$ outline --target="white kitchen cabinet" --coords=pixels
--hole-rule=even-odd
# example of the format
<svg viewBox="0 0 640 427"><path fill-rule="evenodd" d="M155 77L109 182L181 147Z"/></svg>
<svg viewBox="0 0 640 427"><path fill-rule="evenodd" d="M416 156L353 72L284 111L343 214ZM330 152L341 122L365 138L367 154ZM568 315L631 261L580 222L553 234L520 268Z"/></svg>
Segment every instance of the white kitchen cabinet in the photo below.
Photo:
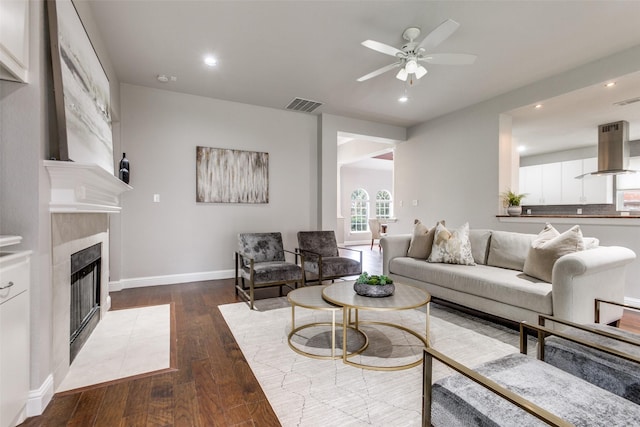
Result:
<svg viewBox="0 0 640 427"><path fill-rule="evenodd" d="M613 179L611 175L596 176L588 175L582 179L583 183L583 203L588 204L608 204L613 203ZM583 173L588 173L597 171L597 158L583 159Z"/></svg>
<svg viewBox="0 0 640 427"><path fill-rule="evenodd" d="M0 79L19 81L26 83L28 78L29 40L29 0L0 0Z"/></svg>
<svg viewBox="0 0 640 427"><path fill-rule="evenodd" d="M30 260L30 250L20 252L0 252L0 427L12 427L22 422L26 417L26 406L29 390L30 331L29 314Z"/></svg>
<svg viewBox="0 0 640 427"><path fill-rule="evenodd" d="M521 167L520 172L520 192L529 194L523 200L524 205L562 205L585 204L606 204L613 203L613 188L611 176L594 176L588 175L581 179L576 179L577 176L597 171L597 158L584 159Z"/></svg>
<svg viewBox="0 0 640 427"><path fill-rule="evenodd" d="M562 203L562 188L561 188L562 172L561 163L542 164L542 186L543 204L550 205L556 205Z"/></svg>
<svg viewBox="0 0 640 427"><path fill-rule="evenodd" d="M568 161L562 162L562 204L579 204L583 203L583 179L576 179L576 177L583 174L583 160L578 160Z"/></svg>
<svg viewBox="0 0 640 427"><path fill-rule="evenodd" d="M625 174L617 176L617 190L635 190L640 189L640 173L635 173L633 174ZM632 170L640 171L640 157L633 157L629 159L629 163L628 168Z"/></svg>
<svg viewBox="0 0 640 427"><path fill-rule="evenodd" d="M527 195L521 200L521 205L538 205L543 204L542 183L542 168L538 165L533 166L520 167L520 184L518 193L523 193Z"/></svg>
<svg viewBox="0 0 640 427"><path fill-rule="evenodd" d="M526 194L521 204L524 205L535 205L556 204L560 203L561 197L560 183L561 177L561 168L559 163L557 164L550 164L527 166L520 168L520 184L518 192Z"/></svg>

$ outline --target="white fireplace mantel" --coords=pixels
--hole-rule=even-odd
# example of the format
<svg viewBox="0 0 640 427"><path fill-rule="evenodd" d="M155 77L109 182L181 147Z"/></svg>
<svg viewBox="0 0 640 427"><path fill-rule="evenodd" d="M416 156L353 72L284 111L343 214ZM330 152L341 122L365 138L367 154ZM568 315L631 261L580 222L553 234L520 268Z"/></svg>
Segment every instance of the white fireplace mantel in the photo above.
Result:
<svg viewBox="0 0 640 427"><path fill-rule="evenodd" d="M62 161L45 160L44 165L50 177L51 189L50 212L55 213L119 213L121 209L119 198L121 193L134 189L97 165Z"/></svg>

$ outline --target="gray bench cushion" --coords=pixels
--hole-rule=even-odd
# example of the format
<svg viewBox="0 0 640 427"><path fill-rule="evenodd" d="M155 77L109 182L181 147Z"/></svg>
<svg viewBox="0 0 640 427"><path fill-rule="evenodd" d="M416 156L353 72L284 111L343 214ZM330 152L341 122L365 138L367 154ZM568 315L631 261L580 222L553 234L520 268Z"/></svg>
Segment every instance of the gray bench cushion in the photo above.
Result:
<svg viewBox="0 0 640 427"><path fill-rule="evenodd" d="M592 348L581 345L556 336L552 336L545 339L545 361L563 370L640 405L640 364L617 357ZM564 332L576 337L621 351L640 358L640 346L622 342L581 330L572 329ZM590 325L590 326L633 339L640 342L640 337L636 334L603 325Z"/></svg>
<svg viewBox="0 0 640 427"><path fill-rule="evenodd" d="M476 371L535 404L564 419L578 426L623 426L640 425L640 406L632 404L624 399L534 358L517 353L482 365ZM438 381L433 385L432 404L432 425L437 426L538 426L544 423L465 377L457 374Z"/></svg>
<svg viewBox="0 0 640 427"><path fill-rule="evenodd" d="M406 257L392 259L389 265L391 273L440 286L461 292L500 302L544 314L552 314L552 288L551 284L530 277L519 271L482 265L471 266L431 263Z"/></svg>

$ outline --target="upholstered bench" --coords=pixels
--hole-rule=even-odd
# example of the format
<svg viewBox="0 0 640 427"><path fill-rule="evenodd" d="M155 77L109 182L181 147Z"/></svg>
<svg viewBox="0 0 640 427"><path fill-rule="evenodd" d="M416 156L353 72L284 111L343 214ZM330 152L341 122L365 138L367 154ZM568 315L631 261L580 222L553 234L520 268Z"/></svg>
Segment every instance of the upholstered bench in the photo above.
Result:
<svg viewBox="0 0 640 427"><path fill-rule="evenodd" d="M540 425L623 426L640 425L640 406L535 358L518 353L506 356L482 365L472 372L431 348L425 349L425 363L423 425L444 426L536 426ZM431 371L432 356L465 374L455 374L438 381L431 387Z"/></svg>

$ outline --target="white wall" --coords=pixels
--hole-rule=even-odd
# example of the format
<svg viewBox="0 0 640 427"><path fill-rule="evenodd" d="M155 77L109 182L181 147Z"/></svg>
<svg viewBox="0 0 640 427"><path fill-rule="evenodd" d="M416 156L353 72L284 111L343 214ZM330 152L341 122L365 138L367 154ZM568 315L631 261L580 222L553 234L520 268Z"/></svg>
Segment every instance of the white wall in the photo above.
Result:
<svg viewBox="0 0 640 427"><path fill-rule="evenodd" d="M169 276L173 283L188 280L231 276L233 272L233 253L237 246L237 233L282 231L286 249L293 249L297 244L296 231L314 229L317 222L316 209L317 117L312 115L266 108L124 84L121 88L121 128L122 146L131 164L130 184L135 189L123 195L121 250L122 254L122 279L124 287L160 283L163 279L156 276ZM195 202L195 164L196 146L269 152L269 204L208 204ZM160 194L160 203L153 203L153 194Z"/></svg>
<svg viewBox="0 0 640 427"><path fill-rule="evenodd" d="M499 188L498 155L500 135L499 128L499 115L505 111L636 71L640 69L640 46L628 50L586 65L414 127L410 129L408 141L398 146L395 153L395 201L404 200L404 207L396 206L396 215L399 220L399 228L409 229L414 218L419 218L431 224L442 218L447 219L447 225L456 226L468 221L473 229L482 227L527 232L538 232L543 226L532 224L501 224L496 217L499 193L505 189ZM629 247L640 256L640 227L625 225L623 218L615 225L585 225L583 234L598 237L603 245L617 245ZM640 299L640 259L628 269L626 296ZM419 200L419 207L411 206L410 200Z"/></svg>
<svg viewBox="0 0 640 427"><path fill-rule="evenodd" d="M387 190L393 194L393 171L389 170L380 170L361 168L355 167L344 166L340 167L341 177L340 181L341 185L340 193L341 199L341 214L344 219L344 243L347 244L358 242L370 242L371 238L371 232L358 232L354 233L350 231L350 209L351 201L350 196L353 191L360 188L364 189L369 195L370 200L369 209L369 218L375 218L375 198L378 191L383 190Z"/></svg>

